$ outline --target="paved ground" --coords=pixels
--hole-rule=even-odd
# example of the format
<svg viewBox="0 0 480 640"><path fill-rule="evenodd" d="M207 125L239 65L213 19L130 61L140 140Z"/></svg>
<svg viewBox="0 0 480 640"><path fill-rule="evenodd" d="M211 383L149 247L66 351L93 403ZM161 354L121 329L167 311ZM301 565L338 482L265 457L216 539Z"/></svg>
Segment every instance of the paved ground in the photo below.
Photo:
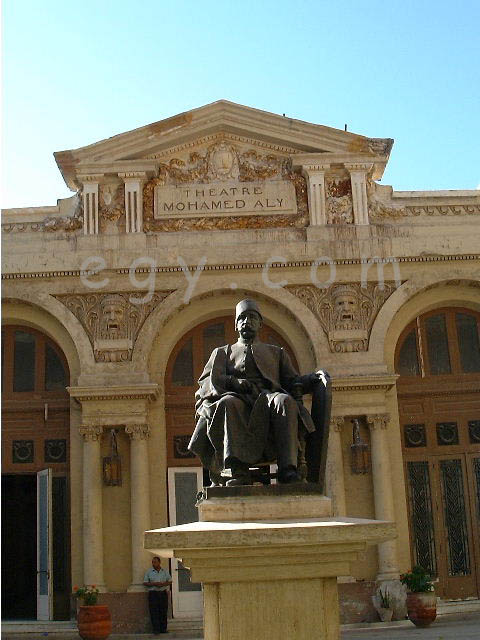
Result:
<svg viewBox="0 0 480 640"><path fill-rule="evenodd" d="M407 621L400 623L392 623L388 625L376 624L364 629L348 629L342 631L341 640L476 640L480 640L480 613L472 613L470 614L458 614L443 616L438 619L429 627L425 629L419 629ZM138 635L120 635L114 634L110 636L108 640L151 640L159 638L170 640L176 638L186 640L197 640L203 636L199 633L176 631L159 636L142 634ZM20 634L10 633L2 633L2 640L80 640L77 633L37 633ZM259 640L256 638L245 638L245 640ZM312 635L312 640L316 637Z"/></svg>
<svg viewBox="0 0 480 640"><path fill-rule="evenodd" d="M416 627L409 622L399 627L394 627L395 623L388 627L378 627L366 629L350 629L342 632L342 640L415 640L419 639L426 640L480 640L480 613L472 614L458 614L443 616L437 619L430 627L422 629Z"/></svg>

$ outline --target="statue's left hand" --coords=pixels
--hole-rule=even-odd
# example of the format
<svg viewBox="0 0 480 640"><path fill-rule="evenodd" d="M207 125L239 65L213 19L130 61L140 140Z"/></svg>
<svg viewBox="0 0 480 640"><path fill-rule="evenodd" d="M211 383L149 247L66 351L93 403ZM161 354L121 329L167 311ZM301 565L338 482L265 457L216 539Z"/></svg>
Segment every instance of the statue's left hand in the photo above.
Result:
<svg viewBox="0 0 480 640"><path fill-rule="evenodd" d="M318 384L321 382L324 386L328 386L327 385L329 378L329 377L328 373L322 370L317 371L310 374L310 380L311 384Z"/></svg>

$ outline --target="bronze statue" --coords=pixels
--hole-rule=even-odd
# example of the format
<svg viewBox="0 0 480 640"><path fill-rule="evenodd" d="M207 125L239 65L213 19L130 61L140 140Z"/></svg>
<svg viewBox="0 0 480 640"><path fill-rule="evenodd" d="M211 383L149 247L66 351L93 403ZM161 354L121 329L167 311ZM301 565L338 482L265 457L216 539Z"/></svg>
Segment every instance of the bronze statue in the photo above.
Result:
<svg viewBox="0 0 480 640"><path fill-rule="evenodd" d="M231 486L252 484L250 468L263 461L277 461L279 482L284 484L308 480L314 482L323 481L328 430L328 417L330 405L329 375L322 371L302 376L296 372L286 351L280 347L260 342L257 335L263 321L258 305L254 300L244 299L236 305L235 325L240 337L235 344L222 346L213 351L199 380L199 389L196 394L196 407L197 423L188 448L199 457L204 467L209 469L212 486L223 484ZM313 393L312 416L303 405L300 397L305 393ZM229 480L224 472L229 468L232 472Z"/></svg>

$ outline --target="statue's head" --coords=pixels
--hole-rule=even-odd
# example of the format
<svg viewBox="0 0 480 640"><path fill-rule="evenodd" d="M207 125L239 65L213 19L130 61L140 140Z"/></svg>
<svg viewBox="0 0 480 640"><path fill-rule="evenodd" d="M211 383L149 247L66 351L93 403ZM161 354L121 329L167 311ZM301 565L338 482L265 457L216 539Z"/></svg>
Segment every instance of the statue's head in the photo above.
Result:
<svg viewBox="0 0 480 640"><path fill-rule="evenodd" d="M250 299L245 299L236 304L235 315L235 326L242 338L249 340L254 339L262 325L263 319L258 306L254 300Z"/></svg>

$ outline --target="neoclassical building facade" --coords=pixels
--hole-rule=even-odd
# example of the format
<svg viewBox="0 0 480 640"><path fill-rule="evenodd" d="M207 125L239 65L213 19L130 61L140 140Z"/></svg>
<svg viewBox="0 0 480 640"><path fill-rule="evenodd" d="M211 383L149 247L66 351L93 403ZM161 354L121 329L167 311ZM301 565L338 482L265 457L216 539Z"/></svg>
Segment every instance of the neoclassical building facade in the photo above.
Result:
<svg viewBox="0 0 480 640"><path fill-rule="evenodd" d="M333 400L326 485L337 515L394 520L399 538L374 547L339 584L344 622L376 620L370 597L379 581L394 580L414 563L422 564L437 577L437 592L444 599L478 598L480 585L480 264L479 260L480 198L479 191L396 191L380 183L394 140L365 137L220 101L87 146L54 154L59 168L73 195L56 206L3 210L3 427L4 551L7 563L34 567L10 578L6 617L70 618L72 585L96 583L111 606L117 630L143 630L148 623L142 577L151 560L141 544L144 530L195 520L194 497L203 479L199 462L185 448L194 425L195 382L211 349L234 339L233 308L243 296L257 299L265 319L264 338L288 348L301 374L324 367L333 377ZM201 617L201 590L190 583L184 566L173 566L173 616ZM359 436L367 454L362 468L352 449ZM361 426L354 440L351 421L356 418Z"/></svg>

